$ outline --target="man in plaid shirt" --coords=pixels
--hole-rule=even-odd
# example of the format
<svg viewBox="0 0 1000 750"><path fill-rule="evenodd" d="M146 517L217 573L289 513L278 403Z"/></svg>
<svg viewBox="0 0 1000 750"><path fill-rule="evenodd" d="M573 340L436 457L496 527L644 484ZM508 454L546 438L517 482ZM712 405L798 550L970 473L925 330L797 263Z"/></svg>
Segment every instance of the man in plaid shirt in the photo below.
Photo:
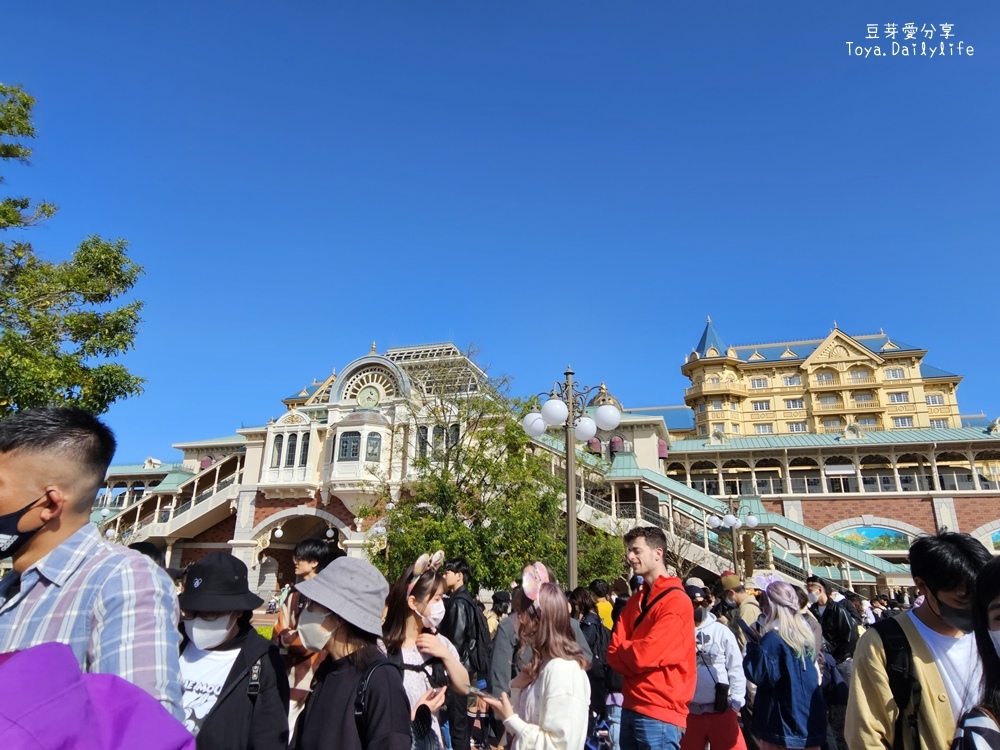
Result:
<svg viewBox="0 0 1000 750"><path fill-rule="evenodd" d="M0 421L0 558L12 558L14 570L0 581L0 653L25 649L47 641L69 644L84 671L115 674L148 691L178 718L182 717L177 625L178 611L173 585L164 570L141 554L107 542L88 519L116 447L113 433L100 421L82 409L64 407L24 410Z"/></svg>

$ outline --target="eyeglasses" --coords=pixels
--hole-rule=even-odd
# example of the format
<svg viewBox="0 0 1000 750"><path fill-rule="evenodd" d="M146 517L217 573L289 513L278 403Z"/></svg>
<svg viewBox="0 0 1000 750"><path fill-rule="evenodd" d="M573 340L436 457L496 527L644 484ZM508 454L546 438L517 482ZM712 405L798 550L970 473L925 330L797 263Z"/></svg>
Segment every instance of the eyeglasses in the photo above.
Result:
<svg viewBox="0 0 1000 750"><path fill-rule="evenodd" d="M229 612L211 612L189 611L182 610L180 614L182 620L189 621L196 618L200 618L206 621L214 621L222 617L228 617L233 613Z"/></svg>
<svg viewBox="0 0 1000 750"><path fill-rule="evenodd" d="M324 614L329 615L333 612L328 608L312 600L303 597L304 601L303 608L317 614Z"/></svg>

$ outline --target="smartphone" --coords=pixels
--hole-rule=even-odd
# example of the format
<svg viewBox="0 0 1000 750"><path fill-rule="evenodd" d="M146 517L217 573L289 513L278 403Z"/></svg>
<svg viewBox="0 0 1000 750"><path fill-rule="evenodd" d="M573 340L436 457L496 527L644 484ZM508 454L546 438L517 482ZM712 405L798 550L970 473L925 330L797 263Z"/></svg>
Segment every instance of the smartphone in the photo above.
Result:
<svg viewBox="0 0 1000 750"><path fill-rule="evenodd" d="M474 686L466 686L467 688L468 694L481 698L493 698L492 694L491 694L486 691Z"/></svg>
<svg viewBox="0 0 1000 750"><path fill-rule="evenodd" d="M752 627L742 620L738 620L738 623L741 629L747 637L747 638L756 642L760 640L760 634Z"/></svg>

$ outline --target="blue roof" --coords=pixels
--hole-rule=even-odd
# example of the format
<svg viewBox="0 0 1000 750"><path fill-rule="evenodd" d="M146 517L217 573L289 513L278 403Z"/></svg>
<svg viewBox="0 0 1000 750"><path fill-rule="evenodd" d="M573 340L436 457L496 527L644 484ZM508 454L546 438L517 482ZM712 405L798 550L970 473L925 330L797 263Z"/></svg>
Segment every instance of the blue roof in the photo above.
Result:
<svg viewBox="0 0 1000 750"><path fill-rule="evenodd" d="M858 438L844 439L839 434L806 434L762 436L731 438L720 444L709 444L705 438L674 441L670 446L671 452L722 452L782 448L852 446L898 444L985 441L997 442L997 438L983 429L974 427L935 429L891 430L863 432Z"/></svg>
<svg viewBox="0 0 1000 750"><path fill-rule="evenodd" d="M296 400L303 398L307 398L313 395L323 383L314 383L305 387L300 391L290 396L286 397L283 401Z"/></svg>
<svg viewBox="0 0 1000 750"><path fill-rule="evenodd" d="M708 318L707 323L700 340L695 350L700 357L705 357L708 350L714 347L719 354L715 355L725 357L728 347L715 330L710 318Z"/></svg>
<svg viewBox="0 0 1000 750"><path fill-rule="evenodd" d="M819 339L734 346L738 359L746 361L757 352L765 361L790 360L807 359L827 337ZM922 349L890 338L883 333L869 335L851 336L849 337L877 355L897 351L922 351Z"/></svg>
<svg viewBox="0 0 1000 750"><path fill-rule="evenodd" d="M922 377L927 378L952 378L961 377L956 374L948 372L939 368L923 363L920 366Z"/></svg>

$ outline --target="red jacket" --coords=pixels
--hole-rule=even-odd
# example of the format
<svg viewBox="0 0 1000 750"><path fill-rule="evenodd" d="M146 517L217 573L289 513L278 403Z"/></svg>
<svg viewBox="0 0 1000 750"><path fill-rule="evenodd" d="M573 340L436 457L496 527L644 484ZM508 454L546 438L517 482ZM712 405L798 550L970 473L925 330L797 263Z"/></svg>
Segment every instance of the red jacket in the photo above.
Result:
<svg viewBox="0 0 1000 750"><path fill-rule="evenodd" d="M694 695L697 676L693 613L693 607L678 578L670 576L660 576L648 591L645 585L630 597L613 633L607 656L608 665L623 676L624 707L642 715L666 722L685 730L689 704ZM644 596L647 603L647 612L637 628L635 624L639 617ZM660 596L671 587L678 589Z"/></svg>

